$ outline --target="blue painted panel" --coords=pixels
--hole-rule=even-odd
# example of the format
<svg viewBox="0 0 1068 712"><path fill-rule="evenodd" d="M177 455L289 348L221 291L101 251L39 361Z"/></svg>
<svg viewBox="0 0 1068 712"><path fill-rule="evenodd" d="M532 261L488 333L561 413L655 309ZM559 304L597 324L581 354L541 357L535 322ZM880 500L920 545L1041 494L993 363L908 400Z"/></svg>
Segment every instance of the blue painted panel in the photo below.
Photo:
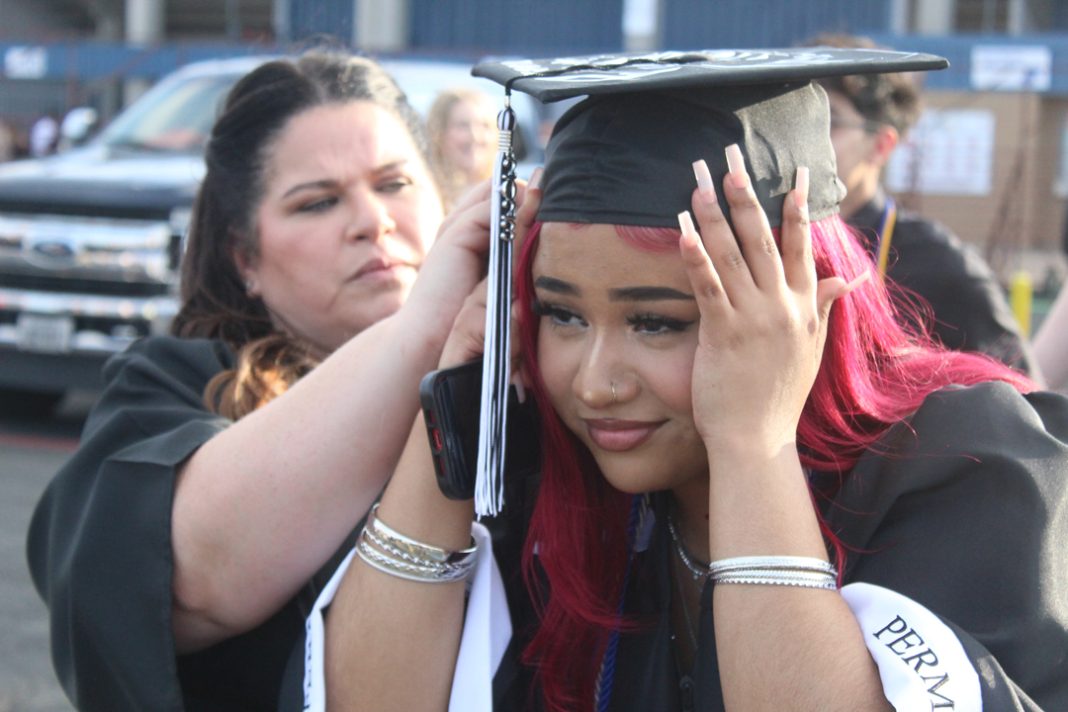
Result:
<svg viewBox="0 0 1068 712"><path fill-rule="evenodd" d="M58 79L84 82L112 78L137 78L156 79L186 63L199 60L276 53L280 50L275 46L245 44L209 43L198 44L184 43L163 44L149 47L133 47L122 44L95 42L62 42L32 45L14 42L0 42L0 60L10 49L30 46L43 48L47 56L45 73L42 78L48 80Z"/></svg>
<svg viewBox="0 0 1068 712"><path fill-rule="evenodd" d="M1068 34L1052 34L1011 36L983 34L944 36L939 37L917 36L872 35L872 39L884 45L903 50L928 52L946 57L952 66L946 70L928 73L925 79L925 87L932 89L957 90L971 90L971 54L974 47L981 45L1004 47L1020 46L1025 47L1042 46L1049 47L1051 54L1051 86L1047 94L1063 96L1068 96Z"/></svg>
<svg viewBox="0 0 1068 712"><path fill-rule="evenodd" d="M663 47L672 49L781 47L796 44L815 34L823 32L868 33L879 32L884 33L890 30L891 0L853 0L847 3L836 0L759 0L664 0Z"/></svg>
<svg viewBox="0 0 1068 712"><path fill-rule="evenodd" d="M410 46L416 50L449 51L476 55L492 53L536 56L603 51L619 51L622 47L622 0L456 0L448 3L437 0L410 0Z"/></svg>
<svg viewBox="0 0 1068 712"><path fill-rule="evenodd" d="M42 79L46 81L88 82L126 77L155 79L184 64L195 60L285 52L285 48L271 45L214 43L172 43L146 48L98 42L58 42L38 45L47 53L47 69ZM1048 46L1052 55L1052 84L1049 94L1068 96L1068 33L1008 37L1003 35L931 36L897 35L871 32L867 34L876 42L896 49L929 52L947 57L952 65L948 70L926 74L926 86L931 89L970 90L972 48L978 44ZM516 54L547 55L586 51L578 46L554 47L542 44L525 50L514 46L493 47L488 44L484 47L436 45L420 51L425 55L430 50L441 58L462 52L468 59L479 54L492 52ZM10 48L28 46L24 43L0 42L0 72L3 67L2 59ZM615 47L591 46L590 51L618 49L618 36ZM458 41L462 39L460 28L455 31ZM587 40L595 46L597 37ZM687 48L676 44L673 49ZM607 35L599 40L607 43Z"/></svg>
<svg viewBox="0 0 1068 712"><path fill-rule="evenodd" d="M290 40L299 41L319 36L323 36L336 39L340 45L351 46L354 37L355 21L354 15L355 5L354 0L297 0L290 3Z"/></svg>
<svg viewBox="0 0 1068 712"><path fill-rule="evenodd" d="M1063 0L1055 0L1051 9L1050 29L1057 32L1068 32L1068 3L1063 2Z"/></svg>

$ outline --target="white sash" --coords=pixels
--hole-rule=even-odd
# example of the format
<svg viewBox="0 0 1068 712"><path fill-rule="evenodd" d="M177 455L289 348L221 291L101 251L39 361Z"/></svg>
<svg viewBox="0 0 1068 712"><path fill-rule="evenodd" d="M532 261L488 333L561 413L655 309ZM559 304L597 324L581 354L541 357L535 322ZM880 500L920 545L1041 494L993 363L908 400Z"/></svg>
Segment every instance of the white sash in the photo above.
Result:
<svg viewBox="0 0 1068 712"><path fill-rule="evenodd" d="M951 710L955 712L983 712L982 697L978 675L955 633L933 613L914 601L893 591L868 583L853 583L842 588L841 593L860 624L868 650L878 667L886 698L898 712Z"/></svg>

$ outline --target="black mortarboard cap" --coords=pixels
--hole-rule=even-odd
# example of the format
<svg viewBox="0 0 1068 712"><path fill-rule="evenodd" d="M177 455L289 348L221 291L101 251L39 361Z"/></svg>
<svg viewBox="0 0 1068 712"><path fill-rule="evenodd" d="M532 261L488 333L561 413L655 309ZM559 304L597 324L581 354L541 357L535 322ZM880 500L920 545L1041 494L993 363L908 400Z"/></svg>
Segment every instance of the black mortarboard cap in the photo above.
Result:
<svg viewBox="0 0 1068 712"><path fill-rule="evenodd" d="M702 157L708 164L719 192L727 169L723 148L735 142L741 147L756 193L772 225L780 223L783 197L792 187L798 165L810 171L809 209L813 220L835 213L845 189L837 179L825 93L810 80L839 75L941 69L949 62L934 55L883 50L809 47L771 50L720 50L604 55L535 60L527 59L483 62L472 72L546 102L589 95L559 119L547 149L540 220L553 221L677 227L677 213L688 209L695 184L690 163Z"/></svg>
<svg viewBox="0 0 1068 712"><path fill-rule="evenodd" d="M559 119L548 144L539 221L678 227L677 214L690 208L695 181L691 165L697 158L706 160L719 193L727 170L724 147L738 143L757 196L773 227L781 223L783 198L793 186L798 166L809 168L809 211L813 220L835 214L845 191L836 174L826 94L813 80L832 76L941 69L949 62L934 55L873 49L811 47L775 50L719 50L492 61L480 63L471 72L504 85L507 94L516 89L545 102L587 95ZM499 195L493 213L478 469L475 496L478 513L496 513L503 502L504 439L510 350L508 329L511 298L511 239L514 211L514 163L510 154L510 128L514 118L507 106L498 121L503 134L493 186ZM719 204L729 211L721 193Z"/></svg>

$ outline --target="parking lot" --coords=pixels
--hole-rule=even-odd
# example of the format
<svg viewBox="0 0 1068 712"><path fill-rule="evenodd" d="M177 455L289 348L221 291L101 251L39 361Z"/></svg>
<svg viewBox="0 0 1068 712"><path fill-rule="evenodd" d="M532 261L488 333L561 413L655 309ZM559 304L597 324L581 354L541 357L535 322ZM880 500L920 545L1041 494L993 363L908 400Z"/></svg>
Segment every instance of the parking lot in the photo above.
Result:
<svg viewBox="0 0 1068 712"><path fill-rule="evenodd" d="M88 395L72 394L54 418L31 420L0 413L0 632L0 712L69 712L73 709L64 696L52 671L48 650L48 632L45 608L33 589L26 566L24 550L26 530L33 507L52 474L68 456L74 445L88 402Z"/></svg>

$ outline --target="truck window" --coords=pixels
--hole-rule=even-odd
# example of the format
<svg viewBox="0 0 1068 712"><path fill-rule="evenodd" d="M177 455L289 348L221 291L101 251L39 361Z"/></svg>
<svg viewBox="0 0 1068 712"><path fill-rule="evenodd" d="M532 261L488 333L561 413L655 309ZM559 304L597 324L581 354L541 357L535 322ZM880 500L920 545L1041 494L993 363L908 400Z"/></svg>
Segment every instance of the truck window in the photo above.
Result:
<svg viewBox="0 0 1068 712"><path fill-rule="evenodd" d="M159 84L113 123L101 136L101 141L110 146L162 151L201 152L206 142L221 102L239 76L233 75L196 76Z"/></svg>

